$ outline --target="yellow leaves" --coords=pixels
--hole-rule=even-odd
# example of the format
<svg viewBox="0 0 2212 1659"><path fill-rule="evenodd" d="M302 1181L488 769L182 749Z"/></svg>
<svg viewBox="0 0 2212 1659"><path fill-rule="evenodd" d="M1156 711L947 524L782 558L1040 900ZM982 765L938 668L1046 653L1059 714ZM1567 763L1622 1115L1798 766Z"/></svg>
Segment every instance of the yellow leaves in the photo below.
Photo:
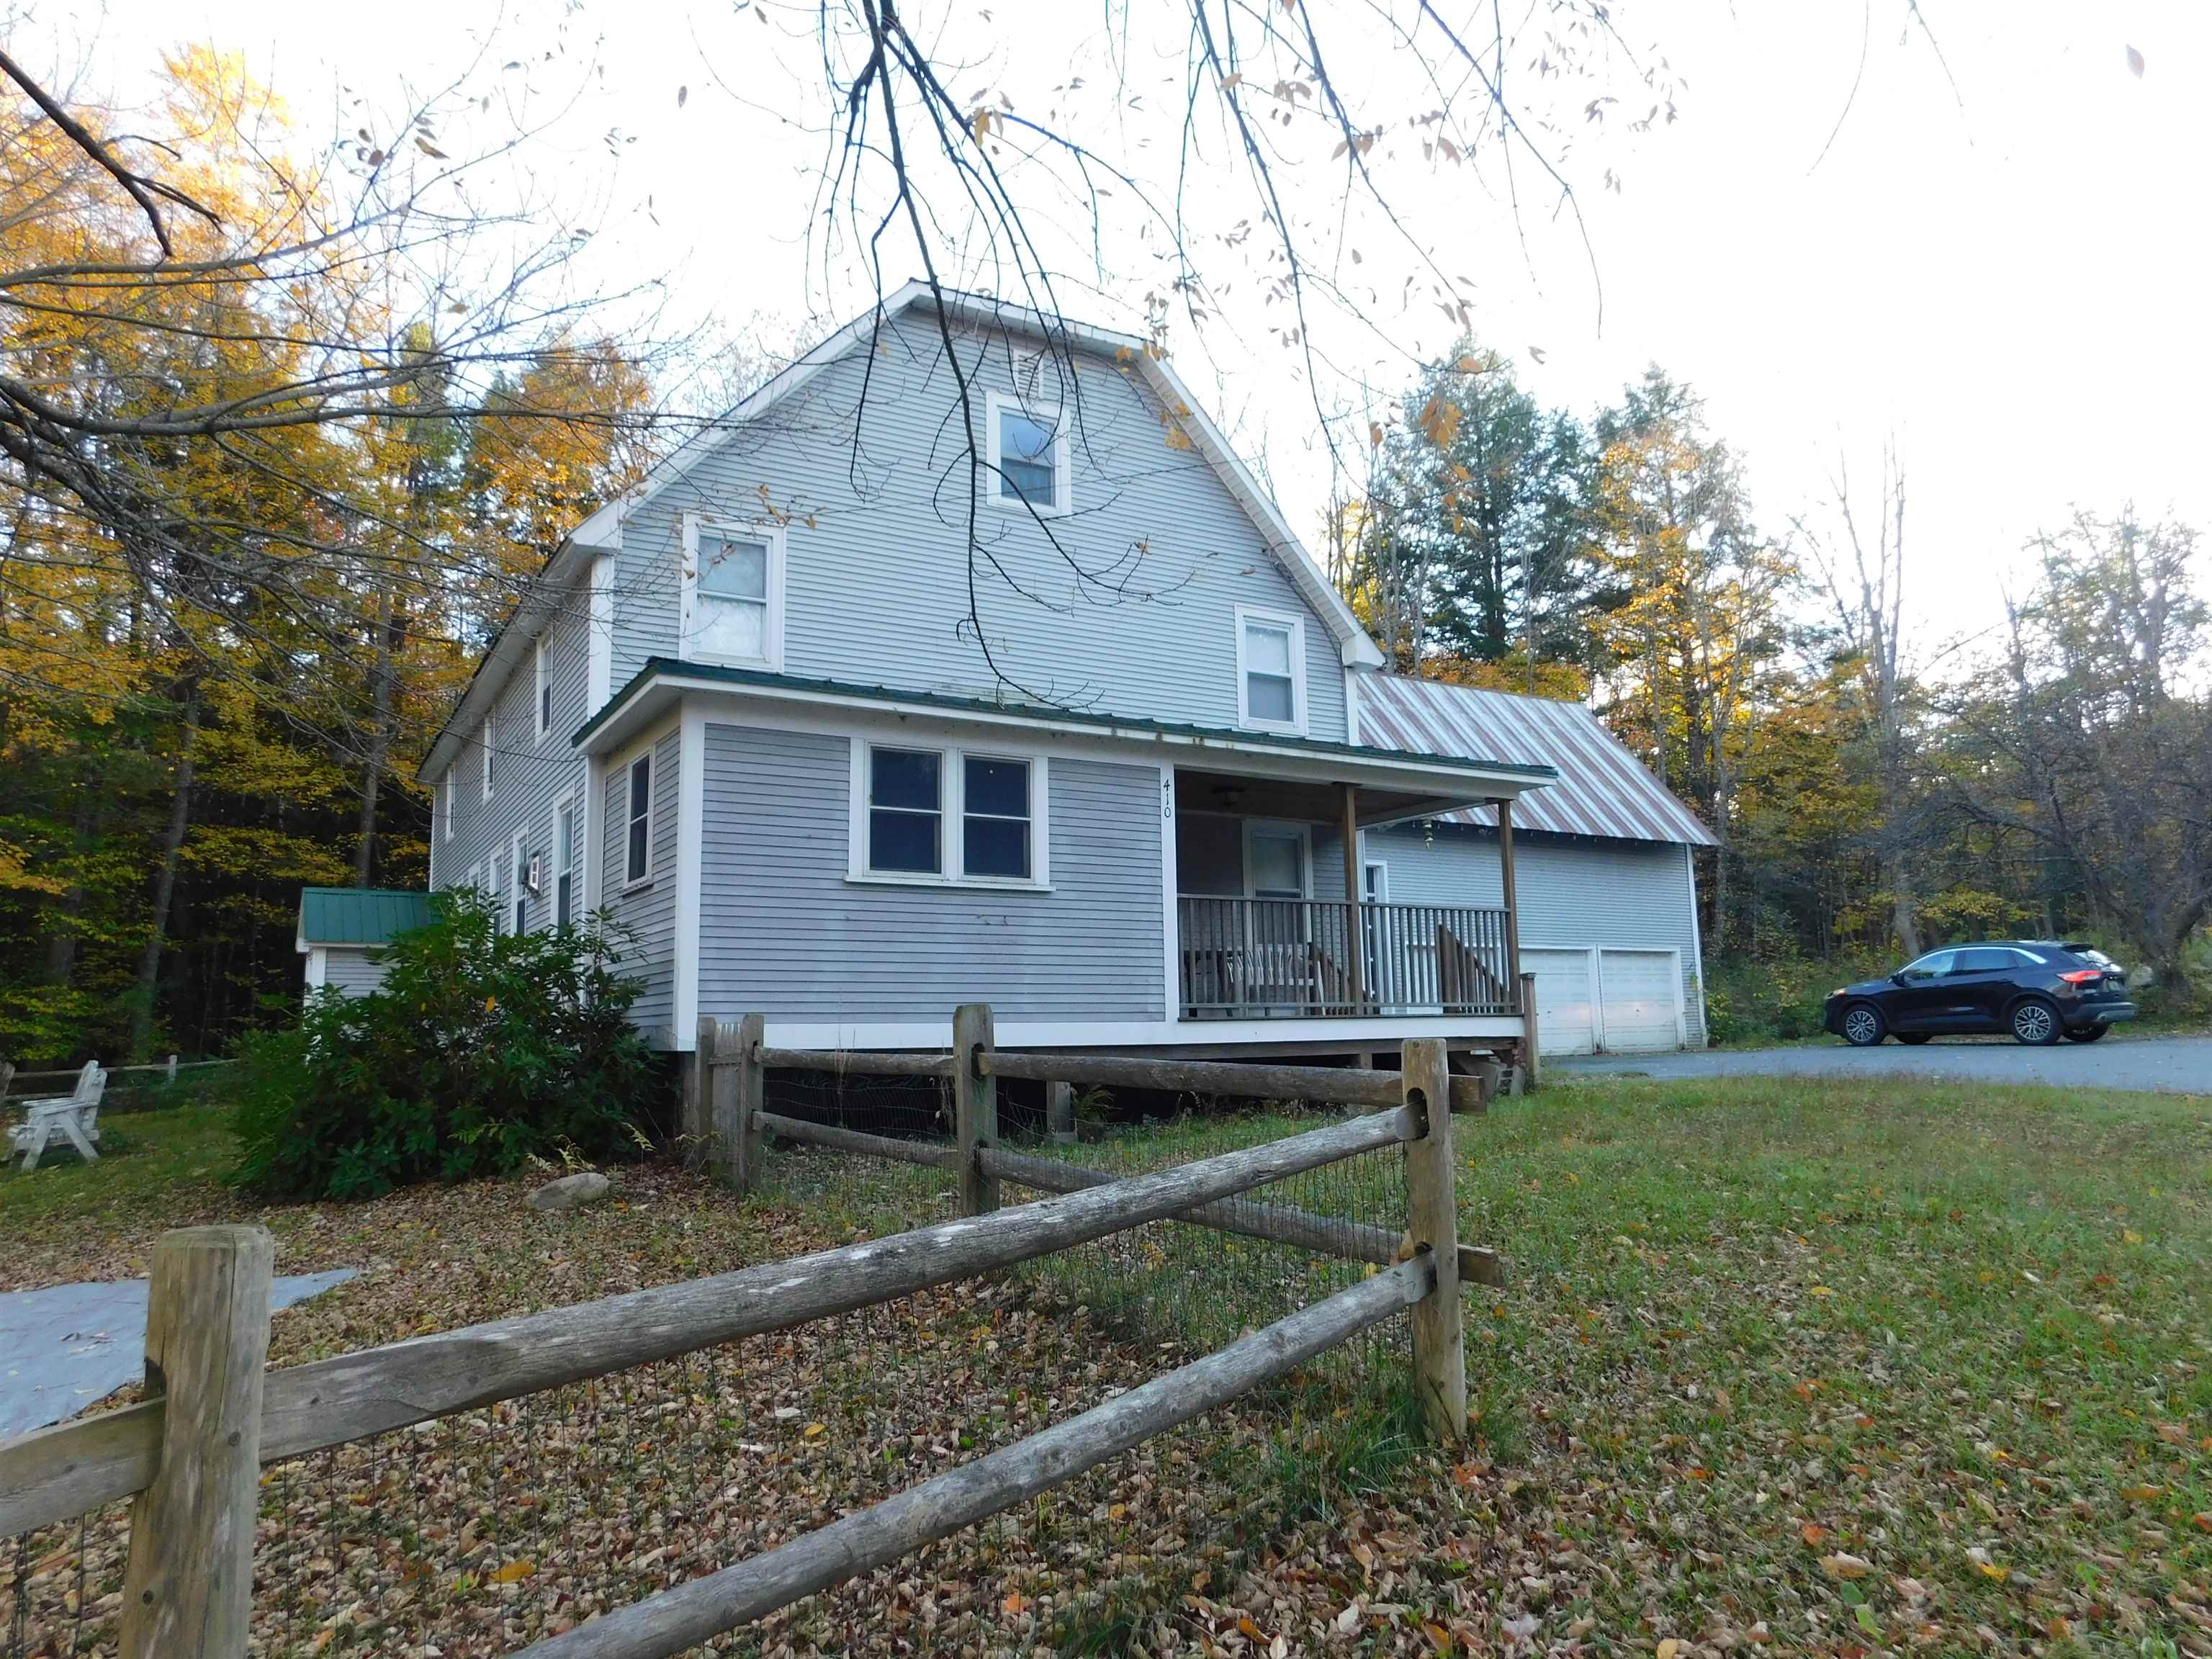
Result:
<svg viewBox="0 0 2212 1659"><path fill-rule="evenodd" d="M1438 397L1431 397L1416 418L1417 425L1434 446L1440 449L1449 447L1455 437L1464 417L1464 413L1457 405Z"/></svg>
<svg viewBox="0 0 2212 1659"><path fill-rule="evenodd" d="M1871 1563L1855 1554L1839 1552L1823 1557L1820 1563L1822 1569L1831 1577L1843 1582L1855 1581L1867 1577L1873 1571Z"/></svg>
<svg viewBox="0 0 2212 1659"><path fill-rule="evenodd" d="M1832 1288L1823 1284L1816 1284L1809 1288L1808 1295L1817 1297L1832 1297L1835 1293Z"/></svg>
<svg viewBox="0 0 2212 1659"><path fill-rule="evenodd" d="M2010 1576L2010 1567L1990 1561L1978 1561L1972 1563L1977 1571L1992 1582L2003 1583L2008 1580Z"/></svg>
<svg viewBox="0 0 2212 1659"><path fill-rule="evenodd" d="M1001 1608L1005 1614L1012 1618L1019 1618L1028 1611L1031 1602L1018 1591L1011 1591L1002 1599Z"/></svg>
<svg viewBox="0 0 2212 1659"><path fill-rule="evenodd" d="M534 1561L527 1559L518 1559L506 1563L489 1574L490 1582L501 1584L509 1584L518 1583L534 1575L537 1569Z"/></svg>
<svg viewBox="0 0 2212 1659"><path fill-rule="evenodd" d="M1384 433L1381 423L1370 421L1369 427L1369 436L1371 447L1379 447L1383 440Z"/></svg>
<svg viewBox="0 0 2212 1659"><path fill-rule="evenodd" d="M1807 1547L1818 1549L1831 1535L1828 1528L1815 1522L1806 1522L1800 1528L1801 1536Z"/></svg>
<svg viewBox="0 0 2212 1659"><path fill-rule="evenodd" d="M819 1440L826 1432L826 1425L819 1421L808 1424L803 1431L803 1438L808 1441Z"/></svg>
<svg viewBox="0 0 2212 1659"><path fill-rule="evenodd" d="M2166 1486L2152 1485L2137 1485L2121 1488L2119 1495L2130 1503L2151 1503L2164 1496L2166 1491Z"/></svg>
<svg viewBox="0 0 2212 1659"><path fill-rule="evenodd" d="M1659 1641L1654 1650L1655 1659L1676 1659L1676 1656L1680 1652L1683 1645L1679 1638L1670 1637Z"/></svg>
<svg viewBox="0 0 2212 1659"><path fill-rule="evenodd" d="M2124 1229L2122 1236L2124 1243L2131 1246L2142 1244L2145 1241L2142 1234L2132 1229Z"/></svg>
<svg viewBox="0 0 2212 1659"><path fill-rule="evenodd" d="M1119 1522L1124 1519L1127 1514L1127 1507L1125 1504L1117 1503L1109 1506L1108 1512L1109 1518L1113 1521Z"/></svg>

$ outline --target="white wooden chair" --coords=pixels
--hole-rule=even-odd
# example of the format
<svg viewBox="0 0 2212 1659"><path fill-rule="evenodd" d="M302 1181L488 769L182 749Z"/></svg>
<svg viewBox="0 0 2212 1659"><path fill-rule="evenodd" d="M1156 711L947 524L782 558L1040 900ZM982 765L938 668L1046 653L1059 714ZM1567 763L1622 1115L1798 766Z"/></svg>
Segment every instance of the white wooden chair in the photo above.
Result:
<svg viewBox="0 0 2212 1659"><path fill-rule="evenodd" d="M71 1095L23 1101L25 1121L8 1127L10 1152L21 1152L23 1170L34 1170L55 1132L58 1131L88 1162L99 1159L94 1144L100 1138L97 1119L106 1078L106 1072L94 1060L84 1065Z"/></svg>

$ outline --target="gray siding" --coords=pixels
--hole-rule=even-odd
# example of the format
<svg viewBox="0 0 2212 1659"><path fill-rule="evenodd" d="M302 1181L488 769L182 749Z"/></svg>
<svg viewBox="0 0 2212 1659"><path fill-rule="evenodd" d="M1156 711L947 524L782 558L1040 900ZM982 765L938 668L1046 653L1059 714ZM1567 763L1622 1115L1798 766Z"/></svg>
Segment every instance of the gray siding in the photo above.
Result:
<svg viewBox="0 0 2212 1659"><path fill-rule="evenodd" d="M349 997L367 994L380 987L385 971L380 960L373 959L366 948L332 945L325 949L325 985Z"/></svg>
<svg viewBox="0 0 2212 1659"><path fill-rule="evenodd" d="M648 498L625 518L616 586L612 684L619 689L650 655L678 655L678 576L685 513L749 523L771 507L787 529L785 672L903 690L1021 699L999 684L966 619L968 487L953 382L932 320L910 315L892 327L878 354L852 353ZM1072 438L1073 513L1051 522L1059 549L1026 514L979 507L978 601L994 657L1027 694L1102 711L1229 728L1237 723L1236 605L1305 615L1308 734L1338 741L1346 737L1340 659L1326 627L1306 606L1251 521L1194 449L1170 446L1170 426L1134 371L1085 355L1078 393L1061 392L1048 362L1037 401L1080 410ZM988 392L1015 389L1008 343L992 341L975 396L979 427ZM985 350L983 337L966 334L963 353ZM1073 567L1105 576L1086 584Z"/></svg>
<svg viewBox="0 0 2212 1659"><path fill-rule="evenodd" d="M463 885L472 866L483 863L485 887L499 895L503 919L513 914L510 868L512 838L518 828L524 831L526 854L541 854L545 879L540 895L526 898L526 924L533 928L550 924L553 916L552 848L556 805L564 799L576 804L578 848L582 850L587 763L568 740L587 716L586 622L580 588L558 611L549 624L553 707L550 728L542 740L535 734L535 661L527 658L502 689L487 725L494 749L494 795L489 803L481 799L481 732L471 735L450 771L434 825L433 891ZM453 835L447 836L446 812L453 815Z"/></svg>
<svg viewBox="0 0 2212 1659"><path fill-rule="evenodd" d="M1692 1046L1703 1046L1705 1037L1702 991L1698 982L1692 890L1683 848L1671 844L1586 842L1524 834L1515 838L1521 943L1524 948L1675 949L1680 952L1687 1031ZM1439 823L1431 831L1413 824L1366 834L1365 856L1387 861L1391 900L1404 902L1502 904L1497 836L1489 830ZM1325 896L1341 894L1340 860L1329 854L1334 878L1324 876L1321 838L1316 838L1316 889L1329 885Z"/></svg>
<svg viewBox="0 0 2212 1659"><path fill-rule="evenodd" d="M628 750L607 768L603 809L604 906L630 939L622 963L623 972L642 980L647 988L632 1011L634 1022L665 1043L672 1041L680 733L672 730L653 744L650 875L647 882L634 887L624 886L629 768L641 750Z"/></svg>
<svg viewBox="0 0 2212 1659"><path fill-rule="evenodd" d="M873 884L848 882L851 741L842 736L708 725L705 745L701 1012L729 1018L753 1011L793 1019L946 1020L960 1002L988 1001L999 1020L1164 1018L1160 822L1158 769L1054 757L1048 764L1050 892Z"/></svg>

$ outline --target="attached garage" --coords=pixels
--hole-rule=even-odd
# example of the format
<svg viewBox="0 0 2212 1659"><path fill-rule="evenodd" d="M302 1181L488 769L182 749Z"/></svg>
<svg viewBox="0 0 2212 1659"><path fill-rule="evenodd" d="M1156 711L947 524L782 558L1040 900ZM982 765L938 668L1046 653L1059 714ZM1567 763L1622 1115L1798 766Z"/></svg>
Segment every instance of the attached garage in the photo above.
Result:
<svg viewBox="0 0 2212 1659"><path fill-rule="evenodd" d="M1513 818L1522 967L1535 976L1539 1042L1545 1054L1645 1052L1705 1044L1705 1027L1694 864L1696 848L1714 844L1711 834L1581 705L1388 675L1361 676L1358 707L1363 741L1407 751L1501 758L1553 766L1559 781L1521 797ZM1495 812L1483 807L1376 828L1363 836L1364 860L1384 865L1390 897L1400 902L1497 905L1503 896Z"/></svg>

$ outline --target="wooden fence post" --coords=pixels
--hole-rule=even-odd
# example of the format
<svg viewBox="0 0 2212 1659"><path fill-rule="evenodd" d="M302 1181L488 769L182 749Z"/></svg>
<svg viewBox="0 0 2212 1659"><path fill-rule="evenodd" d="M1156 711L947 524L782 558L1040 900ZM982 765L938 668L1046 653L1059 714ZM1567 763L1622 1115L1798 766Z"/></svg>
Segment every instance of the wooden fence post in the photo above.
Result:
<svg viewBox="0 0 2212 1659"><path fill-rule="evenodd" d="M759 1058L764 1029L764 1016L750 1013L734 1024L702 1021L702 1048L711 1056L707 1069L712 1167L718 1178L744 1192L757 1187L761 1171L763 1142L757 1115L764 1107L763 1070ZM713 1035L709 1044L706 1027L711 1024Z"/></svg>
<svg viewBox="0 0 2212 1659"><path fill-rule="evenodd" d="M953 1019L954 1079L956 1127L960 1160L958 1167L960 1206L963 1215L974 1216L998 1210L1000 1200L999 1178L983 1170L977 1155L980 1148L998 1145L996 1079L978 1070L978 1054L988 1054L994 1046L994 1023L988 1004L966 1004L957 1008Z"/></svg>
<svg viewBox="0 0 2212 1659"><path fill-rule="evenodd" d="M1446 1445L1456 1444L1464 1436L1467 1412L1464 1339L1458 1258L1448 1049L1441 1039L1408 1039L1403 1043L1402 1084L1406 1103L1425 1113L1425 1134L1405 1146L1409 1234L1417 1247L1425 1249L1435 1267L1435 1287L1412 1311L1416 1389L1425 1419L1433 1435Z"/></svg>
<svg viewBox="0 0 2212 1659"><path fill-rule="evenodd" d="M714 1121L711 1103L719 1022L712 1017L702 1015L697 1022L694 1048L684 1079L678 1125L685 1168L719 1170L720 1156L714 1144Z"/></svg>
<svg viewBox="0 0 2212 1659"><path fill-rule="evenodd" d="M1074 1145L1078 1139L1075 1116L1075 1091L1073 1083L1056 1081L1048 1084L1048 1131L1050 1142L1055 1145Z"/></svg>
<svg viewBox="0 0 2212 1659"><path fill-rule="evenodd" d="M244 1659L251 1620L253 1550L259 1499L259 1449L274 1248L264 1228L231 1225L179 1229L159 1238L153 1256L145 1352L147 1390L164 1399L160 1460L152 1484L134 1500L120 1624L122 1659Z"/></svg>
<svg viewBox="0 0 2212 1659"><path fill-rule="evenodd" d="M1535 976L1533 972L1523 972L1520 977L1522 1027L1520 1085L1522 1092L1532 1092L1540 1086L1540 1067Z"/></svg>

